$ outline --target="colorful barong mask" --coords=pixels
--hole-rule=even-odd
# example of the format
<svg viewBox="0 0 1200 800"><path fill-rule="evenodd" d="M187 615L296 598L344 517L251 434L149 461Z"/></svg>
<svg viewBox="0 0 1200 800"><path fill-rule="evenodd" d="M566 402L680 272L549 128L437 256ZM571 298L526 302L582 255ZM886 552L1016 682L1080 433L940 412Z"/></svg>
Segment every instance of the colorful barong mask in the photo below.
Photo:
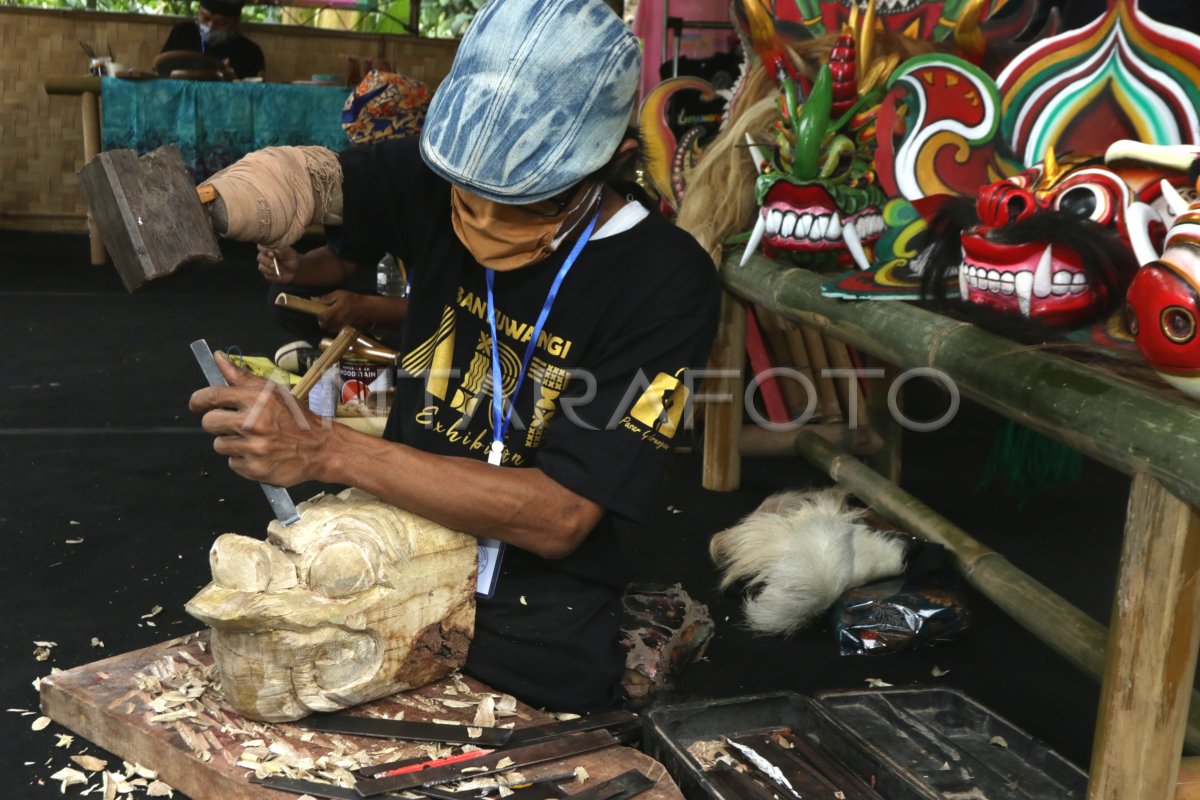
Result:
<svg viewBox="0 0 1200 800"><path fill-rule="evenodd" d="M957 271L959 292L963 301L1000 314L1016 314L1047 326L1075 326L1107 312L1123 294L1140 262L1152 259L1161 230L1160 216L1146 201L1162 191L1145 170L1117 170L1105 167L1100 157L1069 156L1059 161L1051 150L1043 163L981 189L975 207L975 221L961 227L961 252L955 256L951 247L936 248L927 265L927 284L934 297L941 297L949 280ZM952 241L954 227L944 214L930 227L942 241Z"/></svg>
<svg viewBox="0 0 1200 800"><path fill-rule="evenodd" d="M837 40L828 65L822 67L804 104L798 103L795 83L789 78L782 79L779 100L780 113L772 159L766 160L752 142L752 150L761 170L755 186L759 212L742 261L763 244L769 252L791 254L809 262L844 251L864 270L870 264L863 245L877 239L884 231L882 209L886 198L875 182L872 148L865 133L871 128L872 116L857 113L875 95L871 91L859 97L854 37L846 33Z"/></svg>
<svg viewBox="0 0 1200 800"><path fill-rule="evenodd" d="M1200 148L1187 146L1160 147L1124 142L1118 150L1122 156L1182 173L1187 170L1192 187L1186 191L1191 202L1164 180L1162 188L1165 204L1161 214L1172 223L1165 239L1162 256L1144 264L1133 278L1126 295L1125 322L1141 354L1165 381L1191 397L1200 399L1200 341L1196 338L1200 320L1200 203L1194 177L1200 173Z"/></svg>

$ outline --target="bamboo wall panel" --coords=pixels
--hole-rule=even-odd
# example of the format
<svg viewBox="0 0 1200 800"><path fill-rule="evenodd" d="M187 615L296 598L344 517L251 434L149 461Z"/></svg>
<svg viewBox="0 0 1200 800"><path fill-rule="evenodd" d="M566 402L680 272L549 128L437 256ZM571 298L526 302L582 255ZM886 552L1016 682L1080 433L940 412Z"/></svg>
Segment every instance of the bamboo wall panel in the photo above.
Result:
<svg viewBox="0 0 1200 800"><path fill-rule="evenodd" d="M182 18L0 7L0 227L84 231L86 209L75 174L83 162L83 137L79 99L72 96L47 96L43 85L46 77L86 74L87 59L78 42L86 41L102 53L111 48L117 63L149 70L169 31ZM265 79L276 82L310 79L314 73L346 74L348 56L389 60L394 68L435 87L448 72L457 41L246 24L244 32L264 49L267 65Z"/></svg>

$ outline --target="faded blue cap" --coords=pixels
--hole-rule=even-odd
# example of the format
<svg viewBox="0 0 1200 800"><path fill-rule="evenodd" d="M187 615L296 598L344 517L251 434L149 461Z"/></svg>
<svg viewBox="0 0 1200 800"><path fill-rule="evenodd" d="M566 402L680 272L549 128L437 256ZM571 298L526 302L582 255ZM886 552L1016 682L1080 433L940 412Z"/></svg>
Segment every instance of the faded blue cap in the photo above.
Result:
<svg viewBox="0 0 1200 800"><path fill-rule="evenodd" d="M637 40L604 0L489 0L476 15L464 36L449 74L434 94L421 135L420 151L426 164L443 178L481 197L508 205L533 202L554 196L606 164L618 147L629 124L640 70L640 56Z"/></svg>

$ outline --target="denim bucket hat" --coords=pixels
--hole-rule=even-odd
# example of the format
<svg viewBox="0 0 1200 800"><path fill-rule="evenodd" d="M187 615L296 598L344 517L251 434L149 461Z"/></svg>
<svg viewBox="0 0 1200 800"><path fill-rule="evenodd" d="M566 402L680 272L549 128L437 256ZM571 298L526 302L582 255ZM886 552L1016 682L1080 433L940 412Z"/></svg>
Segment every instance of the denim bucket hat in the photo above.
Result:
<svg viewBox="0 0 1200 800"><path fill-rule="evenodd" d="M426 164L441 177L479 196L504 204L530 203L554 196L606 164L620 143L629 123L640 72L640 55L636 38L603 0L489 0L476 15L463 38L448 75L433 97L421 135L420 151Z"/></svg>

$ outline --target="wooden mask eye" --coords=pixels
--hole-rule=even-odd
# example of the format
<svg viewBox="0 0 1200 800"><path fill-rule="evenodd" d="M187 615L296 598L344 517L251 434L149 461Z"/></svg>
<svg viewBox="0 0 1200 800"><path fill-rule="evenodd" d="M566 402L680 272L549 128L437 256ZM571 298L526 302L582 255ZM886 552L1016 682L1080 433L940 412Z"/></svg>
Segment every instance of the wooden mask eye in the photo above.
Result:
<svg viewBox="0 0 1200 800"><path fill-rule="evenodd" d="M1188 344L1196 335L1196 319L1190 310L1180 306L1167 306L1160 314L1160 325L1164 335L1167 339L1176 344Z"/></svg>

